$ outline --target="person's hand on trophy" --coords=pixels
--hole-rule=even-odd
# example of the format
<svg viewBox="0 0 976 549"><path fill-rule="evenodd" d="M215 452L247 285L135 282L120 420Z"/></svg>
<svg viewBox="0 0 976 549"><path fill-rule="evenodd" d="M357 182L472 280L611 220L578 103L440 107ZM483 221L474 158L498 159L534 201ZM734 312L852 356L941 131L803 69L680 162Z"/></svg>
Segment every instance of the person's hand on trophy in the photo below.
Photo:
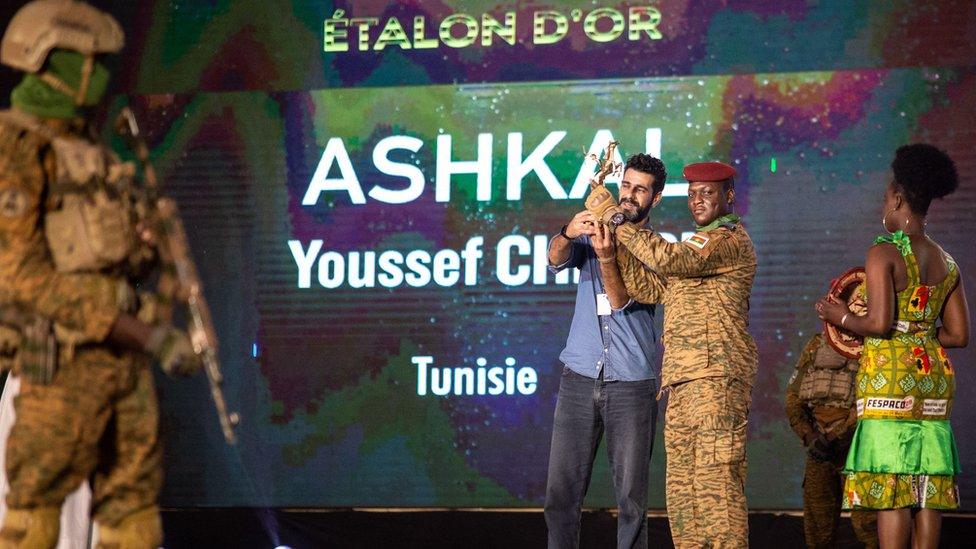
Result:
<svg viewBox="0 0 976 549"><path fill-rule="evenodd" d="M574 240L578 237L584 235L593 237L596 233L596 228L598 222L591 212L584 210L576 214L573 218L564 228L562 233L564 237L570 240Z"/></svg>

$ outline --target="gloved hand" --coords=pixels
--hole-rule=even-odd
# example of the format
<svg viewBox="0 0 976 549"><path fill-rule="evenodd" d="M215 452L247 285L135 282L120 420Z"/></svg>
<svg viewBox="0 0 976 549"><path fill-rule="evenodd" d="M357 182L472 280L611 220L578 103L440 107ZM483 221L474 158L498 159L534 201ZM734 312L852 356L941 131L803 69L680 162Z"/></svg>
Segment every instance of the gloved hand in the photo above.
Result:
<svg viewBox="0 0 976 549"><path fill-rule="evenodd" d="M609 226L615 227L615 225L610 223L612 217L618 213L624 212L619 206L616 200L605 185L599 185L592 188L585 201L585 207L589 211L602 223Z"/></svg>
<svg viewBox="0 0 976 549"><path fill-rule="evenodd" d="M194 351L188 335L183 331L171 326L158 326L153 330L146 344L146 350L159 364L161 369L168 375L190 376L202 368L202 362Z"/></svg>
<svg viewBox="0 0 976 549"><path fill-rule="evenodd" d="M144 323L152 325L157 323L160 316L160 312L163 307L163 299L157 293L140 291L137 295L138 311L135 316Z"/></svg>
<svg viewBox="0 0 976 549"><path fill-rule="evenodd" d="M817 461L826 462L831 460L833 456L833 443L824 434L820 434L812 439L808 445L808 454Z"/></svg>

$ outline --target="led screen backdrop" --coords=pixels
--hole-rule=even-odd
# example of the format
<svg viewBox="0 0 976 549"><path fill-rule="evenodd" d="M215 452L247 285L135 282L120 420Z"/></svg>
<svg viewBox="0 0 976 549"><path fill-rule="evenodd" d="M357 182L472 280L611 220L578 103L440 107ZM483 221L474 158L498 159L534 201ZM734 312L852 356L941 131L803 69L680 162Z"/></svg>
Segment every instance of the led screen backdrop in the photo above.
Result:
<svg viewBox="0 0 976 549"><path fill-rule="evenodd" d="M243 414L239 448L224 447L203 380L161 381L167 454L166 505L539 507L542 503L555 392L575 294L572 273L554 276L545 269L546 241L579 209L591 167L583 156L618 138L624 156L644 150L663 157L671 176L664 201L651 214L655 228L679 239L692 227L679 174L684 163L713 159L729 161L739 169L736 206L757 245L759 268L751 303L751 329L761 352L750 420L748 493L751 508L798 508L804 455L782 410L783 392L800 348L818 326L812 307L832 277L862 261L867 247L880 230L880 202L894 148L921 139L945 147L956 160L964 180L957 194L933 205L928 230L960 263L971 301L976 259L968 228L975 207L976 81L973 6L967 2L709 2L596 3L360 2L148 2L133 6L102 2L134 33L117 71L123 92L111 109L131 102L146 127L156 165L181 205L221 338L228 398ZM951 352L960 376L954 423L964 471L961 480L964 504L972 509L976 448L972 441L976 379L966 372L976 357L971 349ZM606 460L600 455L587 504L614 506ZM658 441L653 461L652 507L663 507L663 448ZM491 44L482 43L485 28L495 29Z"/></svg>

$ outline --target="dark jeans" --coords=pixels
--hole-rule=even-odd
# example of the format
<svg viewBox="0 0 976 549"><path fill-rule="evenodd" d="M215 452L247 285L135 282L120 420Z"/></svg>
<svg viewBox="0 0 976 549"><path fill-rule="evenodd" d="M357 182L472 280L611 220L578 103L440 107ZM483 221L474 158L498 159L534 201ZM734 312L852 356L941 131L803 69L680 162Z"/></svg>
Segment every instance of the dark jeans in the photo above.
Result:
<svg viewBox="0 0 976 549"><path fill-rule="evenodd" d="M657 380L607 382L602 379L587 378L564 367L561 379L555 413L549 463L545 508L549 548L578 548L582 501L588 488L597 449L605 431L610 465L619 510L617 540L618 548L647 548L647 523L646 518L649 465L654 438L657 413Z"/></svg>

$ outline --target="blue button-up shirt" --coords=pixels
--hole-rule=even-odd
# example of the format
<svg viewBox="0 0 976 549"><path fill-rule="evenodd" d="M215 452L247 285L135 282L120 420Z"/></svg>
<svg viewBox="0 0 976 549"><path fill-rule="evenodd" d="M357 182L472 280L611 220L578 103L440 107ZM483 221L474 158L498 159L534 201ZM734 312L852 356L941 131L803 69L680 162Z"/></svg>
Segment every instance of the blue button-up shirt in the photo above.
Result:
<svg viewBox="0 0 976 549"><path fill-rule="evenodd" d="M570 257L565 263L548 267L554 273L566 268L580 268L580 275L574 314L566 345L559 357L562 362L577 374L596 379L602 368L605 381L637 381L657 378L652 368L656 350L657 335L654 324L655 306L630 301L622 309L613 309L611 315L597 316L597 295L605 292L598 260L590 243L589 236L577 237L572 244Z"/></svg>

